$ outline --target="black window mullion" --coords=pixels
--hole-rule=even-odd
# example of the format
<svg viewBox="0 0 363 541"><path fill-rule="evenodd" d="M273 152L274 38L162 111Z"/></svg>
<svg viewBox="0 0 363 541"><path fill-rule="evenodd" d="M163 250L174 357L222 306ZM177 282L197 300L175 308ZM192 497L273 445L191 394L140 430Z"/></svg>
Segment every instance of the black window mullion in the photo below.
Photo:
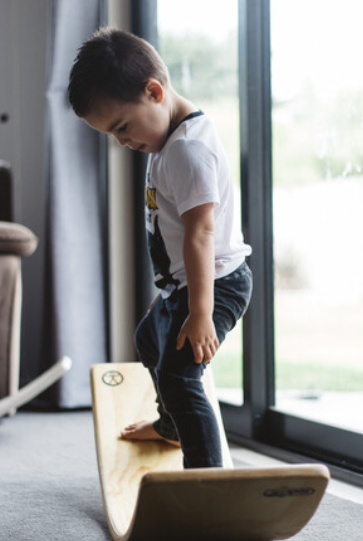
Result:
<svg viewBox="0 0 363 541"><path fill-rule="evenodd" d="M144 200L146 165L147 167L147 156L141 153L134 152L133 157L134 215L134 234L136 250L135 251L135 297L136 323L140 321L144 315L154 294L153 277L150 260L148 254L144 220L145 205ZM131 28L132 32L150 42L153 46L157 47L157 0L133 0L131 4Z"/></svg>
<svg viewBox="0 0 363 541"><path fill-rule="evenodd" d="M248 0L240 0L240 76L241 152L242 206L243 228L247 242L253 246L253 253L249 262L254 278L254 289L252 301L244 322L244 389L245 403L249 406L253 431L253 437L257 437L267 408L273 403L274 392L273 325L272 218L272 191L271 168L270 73L269 0L259 0L252 2Z"/></svg>
<svg viewBox="0 0 363 541"><path fill-rule="evenodd" d="M246 438L259 438L268 407L274 403L273 283L272 223L271 125L270 75L269 0L239 0L239 61L240 135L241 187L242 205L242 226L246 241L253 246L253 253L248 262L253 273L254 281L254 290L251 305L244 319L243 328L243 344L244 404L240 407L222 404L222 410L227 433L230 439L237 442Z"/></svg>

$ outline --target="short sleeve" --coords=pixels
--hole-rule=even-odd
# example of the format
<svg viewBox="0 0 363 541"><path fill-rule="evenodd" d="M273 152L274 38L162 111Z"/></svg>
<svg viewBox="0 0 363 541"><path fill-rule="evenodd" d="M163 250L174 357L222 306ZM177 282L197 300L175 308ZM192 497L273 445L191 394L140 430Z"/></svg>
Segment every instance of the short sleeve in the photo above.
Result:
<svg viewBox="0 0 363 541"><path fill-rule="evenodd" d="M217 178L217 171L218 163L216 155L204 144L200 141L196 140L189 141L181 139L174 142L169 149L166 164L167 182L173 194L179 215L197 206L207 203L213 203L217 206L220 201Z"/></svg>

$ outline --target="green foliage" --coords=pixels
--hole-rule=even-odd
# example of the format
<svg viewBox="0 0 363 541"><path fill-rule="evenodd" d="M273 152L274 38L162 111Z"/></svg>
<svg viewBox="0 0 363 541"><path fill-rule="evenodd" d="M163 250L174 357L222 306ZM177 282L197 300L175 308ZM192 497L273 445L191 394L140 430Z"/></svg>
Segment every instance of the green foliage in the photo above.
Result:
<svg viewBox="0 0 363 541"><path fill-rule="evenodd" d="M280 360L276 363L276 386L278 390L313 390L343 392L361 392L363 387L363 370L360 366L348 365L344 366L344 368L340 365L332 365L328 367L318 361L315 363L298 363Z"/></svg>
<svg viewBox="0 0 363 541"><path fill-rule="evenodd" d="M332 365L328 367L318 361L315 363L300 363L292 362L276 359L276 387L279 391L284 390L319 391L350 392L361 392L363 388L363 370L360 366L348 365L343 368L339 365ZM221 355L213 361L213 370L217 386L223 388L239 389L242 388L242 366L240 352L235 351L227 355Z"/></svg>
<svg viewBox="0 0 363 541"><path fill-rule="evenodd" d="M363 93L361 89L342 90L337 94L325 99L317 97L313 89L308 85L299 95L284 103L273 103L273 145L274 181L275 185L296 185L337 178L355 176L361 174L363 170L363 132L362 128L363 112Z"/></svg>
<svg viewBox="0 0 363 541"><path fill-rule="evenodd" d="M320 140L320 147L316 156L317 166L321 177L326 178L330 178L355 176L363 171L363 132L362 128L363 112L363 98L362 89L351 89L342 91L337 95L336 99L327 101L321 104L321 111L317 118Z"/></svg>
<svg viewBox="0 0 363 541"><path fill-rule="evenodd" d="M159 46L161 55L168 66L174 88L185 97L193 100L210 99L223 96L235 96L238 92L238 85L236 37L232 32L225 41L217 42L206 36L191 34L183 36L166 35L160 36Z"/></svg>

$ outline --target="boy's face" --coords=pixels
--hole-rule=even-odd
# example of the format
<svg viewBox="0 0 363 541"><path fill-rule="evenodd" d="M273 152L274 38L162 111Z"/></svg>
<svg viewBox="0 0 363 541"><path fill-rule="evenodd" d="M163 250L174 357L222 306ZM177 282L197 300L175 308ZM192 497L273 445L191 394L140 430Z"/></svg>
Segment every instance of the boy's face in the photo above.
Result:
<svg viewBox="0 0 363 541"><path fill-rule="evenodd" d="M150 79L138 102L126 102L111 98L99 101L92 111L83 118L93 128L103 133L112 134L122 146L127 146L133 150L151 153L161 150L168 136L170 127L170 117L165 104L163 87L157 81Z"/></svg>

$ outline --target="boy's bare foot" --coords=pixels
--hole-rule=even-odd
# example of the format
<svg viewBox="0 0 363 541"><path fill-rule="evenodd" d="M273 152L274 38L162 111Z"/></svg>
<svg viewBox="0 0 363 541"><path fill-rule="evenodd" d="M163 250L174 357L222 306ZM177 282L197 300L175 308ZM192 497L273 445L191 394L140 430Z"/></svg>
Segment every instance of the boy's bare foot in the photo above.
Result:
<svg viewBox="0 0 363 541"><path fill-rule="evenodd" d="M165 441L170 444L176 447L180 448L180 442L166 439L157 433L153 426L153 422L141 421L134 424L128 426L123 429L121 433L121 438L127 440L160 440Z"/></svg>

